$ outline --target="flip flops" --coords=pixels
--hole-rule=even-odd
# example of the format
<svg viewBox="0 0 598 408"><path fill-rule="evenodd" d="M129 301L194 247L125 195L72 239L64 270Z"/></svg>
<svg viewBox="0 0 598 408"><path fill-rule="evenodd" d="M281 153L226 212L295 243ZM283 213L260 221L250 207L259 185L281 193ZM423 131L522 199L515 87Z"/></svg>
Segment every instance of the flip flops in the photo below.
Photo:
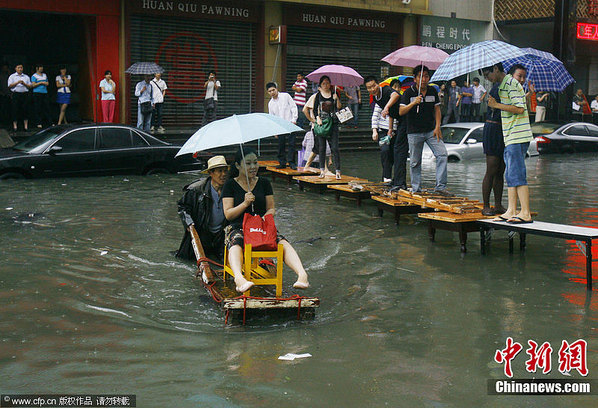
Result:
<svg viewBox="0 0 598 408"><path fill-rule="evenodd" d="M500 214L497 218L493 219L492 220L492 221L497 222L508 222L509 218L504 217L501 215Z"/></svg>
<svg viewBox="0 0 598 408"><path fill-rule="evenodd" d="M515 216L508 220L507 219L507 223L512 224L520 224L533 223L533 220L525 220L520 217L516 216Z"/></svg>

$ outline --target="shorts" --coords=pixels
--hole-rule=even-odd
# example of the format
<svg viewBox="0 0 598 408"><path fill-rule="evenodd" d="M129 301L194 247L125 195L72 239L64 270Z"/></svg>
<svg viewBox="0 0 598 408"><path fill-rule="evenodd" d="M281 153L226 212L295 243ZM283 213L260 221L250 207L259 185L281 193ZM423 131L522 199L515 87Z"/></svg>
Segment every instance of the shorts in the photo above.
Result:
<svg viewBox="0 0 598 408"><path fill-rule="evenodd" d="M58 104L70 104L71 98L71 93L64 93L58 92L57 95L56 100Z"/></svg>
<svg viewBox="0 0 598 408"><path fill-rule="evenodd" d="M238 245L242 248L244 248L244 241L243 230L240 228L236 228L231 225L227 225L224 230L225 236L225 246L229 251L233 246ZM282 239L287 240L283 235L277 234L276 242L279 243Z"/></svg>
<svg viewBox="0 0 598 408"><path fill-rule="evenodd" d="M502 126L500 123L496 123L486 122L483 128L483 150L485 155L495 156L499 157L503 157L504 151L504 140L502 130Z"/></svg>
<svg viewBox="0 0 598 408"><path fill-rule="evenodd" d="M504 159L506 167L505 174L505 179L508 187L514 187L527 185L525 163L524 159L530 143L524 143L512 144L505 147L504 154Z"/></svg>

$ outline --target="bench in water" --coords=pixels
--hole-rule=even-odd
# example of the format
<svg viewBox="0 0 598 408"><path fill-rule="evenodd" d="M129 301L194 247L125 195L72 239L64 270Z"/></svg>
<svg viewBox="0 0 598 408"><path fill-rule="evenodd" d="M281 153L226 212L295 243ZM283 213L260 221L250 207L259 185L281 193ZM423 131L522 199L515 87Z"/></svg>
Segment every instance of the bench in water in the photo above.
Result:
<svg viewBox="0 0 598 408"><path fill-rule="evenodd" d="M486 248L490 229L499 229L509 231L509 251L513 252L513 238L515 233L519 233L520 239L520 249L525 249L526 242L525 239L527 234L539 235L576 241L577 245L586 258L586 269L587 289L592 290L592 240L598 238L598 228L583 227L537 221L525 224L515 224L490 220L479 220L477 222L480 227L481 249L482 254L486 254Z"/></svg>
<svg viewBox="0 0 598 408"><path fill-rule="evenodd" d="M275 166L267 166L266 169L270 174L273 181L277 178L287 181L288 184L290 184L294 176L319 176L319 172L310 170L305 170L302 166L296 169L292 169L289 167L287 167L280 169Z"/></svg>

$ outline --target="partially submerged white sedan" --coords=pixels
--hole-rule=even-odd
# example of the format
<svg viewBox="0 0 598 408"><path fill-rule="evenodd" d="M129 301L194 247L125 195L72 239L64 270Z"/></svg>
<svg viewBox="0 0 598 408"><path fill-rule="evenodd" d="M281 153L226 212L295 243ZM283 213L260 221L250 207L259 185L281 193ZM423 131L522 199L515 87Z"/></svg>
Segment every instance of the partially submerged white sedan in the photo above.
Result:
<svg viewBox="0 0 598 408"><path fill-rule="evenodd" d="M441 128L444 143L447 149L449 162L455 162L464 160L479 159L485 158L482 141L483 139L483 131L484 123L478 122L465 122L461 123L444 124ZM434 160L434 155L428 146L424 144L423 152L422 156L423 160ZM531 141L526 157L538 155L536 140Z"/></svg>

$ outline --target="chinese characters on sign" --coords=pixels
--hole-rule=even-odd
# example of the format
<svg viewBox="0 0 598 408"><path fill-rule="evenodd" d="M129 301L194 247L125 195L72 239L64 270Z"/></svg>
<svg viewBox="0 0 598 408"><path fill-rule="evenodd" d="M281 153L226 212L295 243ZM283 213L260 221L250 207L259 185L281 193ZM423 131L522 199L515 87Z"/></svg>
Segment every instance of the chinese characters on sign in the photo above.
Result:
<svg viewBox="0 0 598 408"><path fill-rule="evenodd" d="M571 343L563 340L560 348L558 352L558 371L567 376L573 370L577 370L580 375L587 376L588 372L586 355L587 351L587 342L581 338ZM543 374L547 374L552 370L551 362L552 348L549 342L544 342L539 348L537 343L532 340L528 340L529 347L526 351L530 358L524 363L528 373L535 373L540 368ZM508 337L506 341L506 347L501 350L496 350L494 358L495 362L500 364L504 364L504 372L507 377L513 378L513 371L511 365L512 360L519 354L523 347L520 343L514 342L512 338Z"/></svg>
<svg viewBox="0 0 598 408"><path fill-rule="evenodd" d="M577 39L595 40L594 41L598 40L598 24L582 23L577 23Z"/></svg>
<svg viewBox="0 0 598 408"><path fill-rule="evenodd" d="M449 53L456 51L469 45L475 42L484 40L484 25L485 23L467 20L436 17L429 17L427 16L422 18L420 29L420 42L422 46L432 47L444 50Z"/></svg>

